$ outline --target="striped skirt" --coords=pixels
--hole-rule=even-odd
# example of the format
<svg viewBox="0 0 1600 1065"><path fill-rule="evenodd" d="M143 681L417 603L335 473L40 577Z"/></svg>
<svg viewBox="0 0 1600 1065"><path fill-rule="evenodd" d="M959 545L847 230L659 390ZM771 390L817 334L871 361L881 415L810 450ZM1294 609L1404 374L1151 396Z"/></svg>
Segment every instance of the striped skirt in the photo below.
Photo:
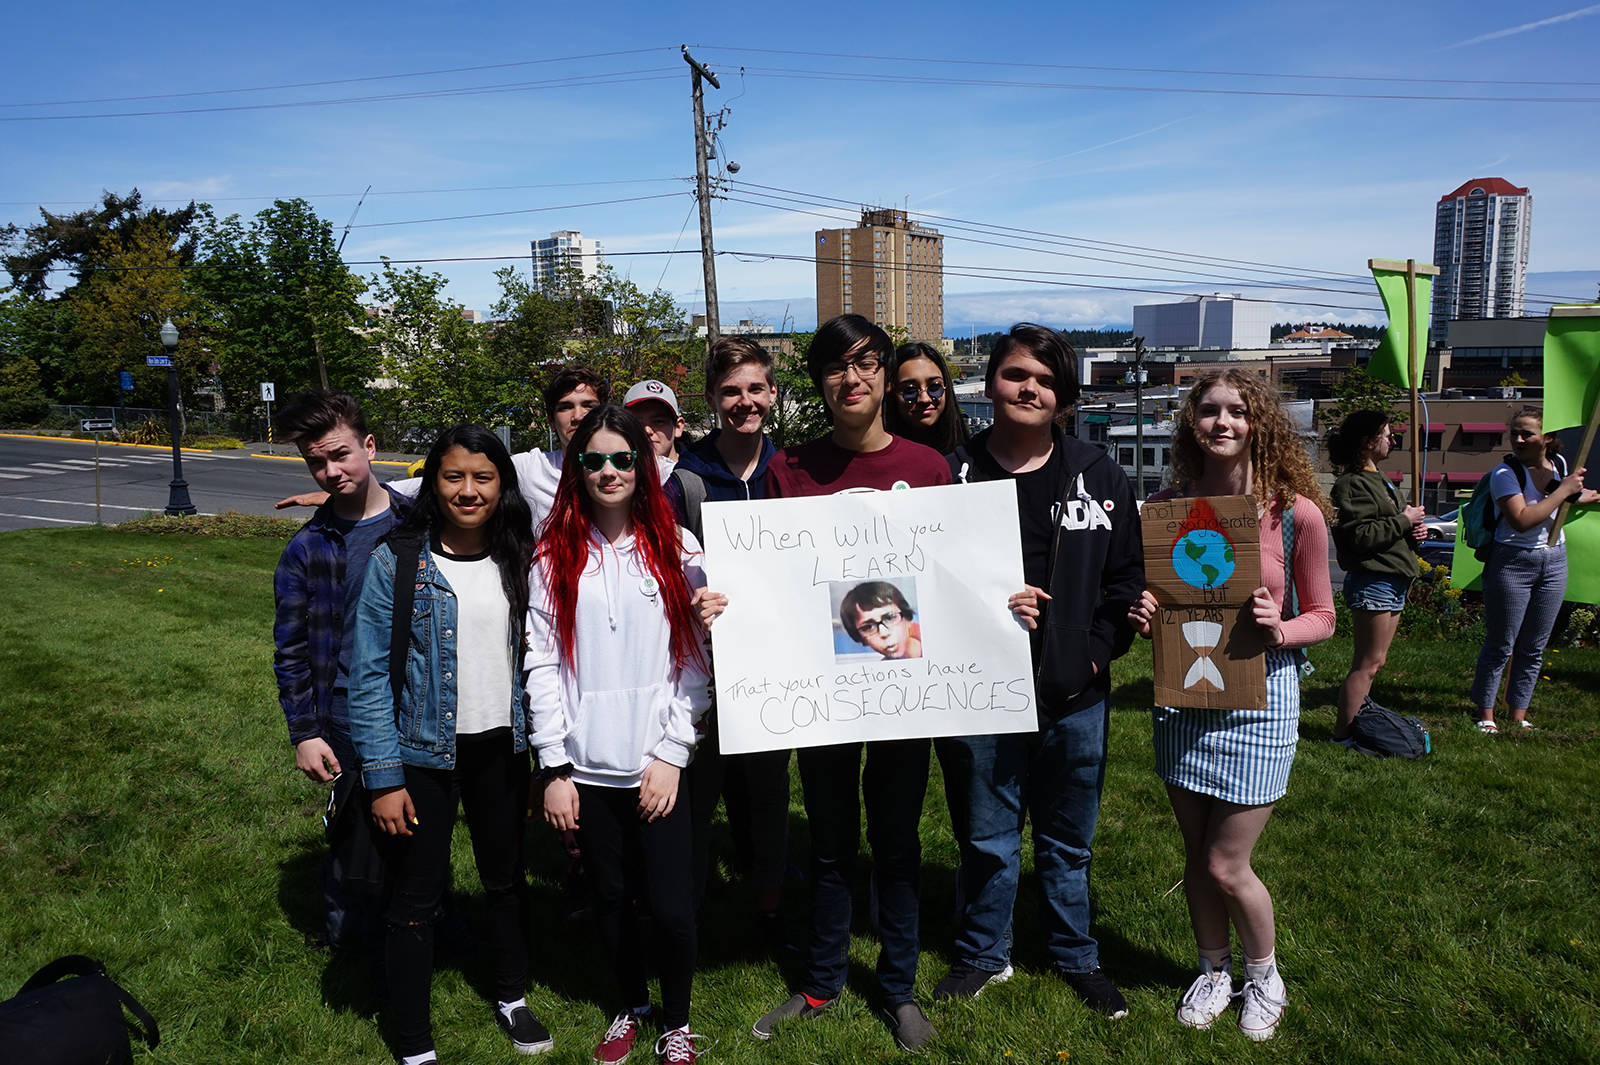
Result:
<svg viewBox="0 0 1600 1065"><path fill-rule="evenodd" d="M1267 651L1267 709L1258 711L1154 707L1153 735L1156 771L1167 784L1241 805L1259 805L1274 802L1284 795L1297 744L1300 704L1299 671L1291 652L1275 649Z"/></svg>

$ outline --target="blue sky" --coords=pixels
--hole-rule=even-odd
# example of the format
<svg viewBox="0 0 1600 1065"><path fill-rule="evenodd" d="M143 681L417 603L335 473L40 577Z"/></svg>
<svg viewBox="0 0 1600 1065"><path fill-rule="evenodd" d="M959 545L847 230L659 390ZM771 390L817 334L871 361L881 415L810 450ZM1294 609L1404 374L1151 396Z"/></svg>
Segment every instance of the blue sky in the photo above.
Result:
<svg viewBox="0 0 1600 1065"><path fill-rule="evenodd" d="M1440 195L1473 177L1502 176L1534 191L1530 292L1594 298L1600 192L1600 103L1379 99L1269 93L1599 99L1600 3L1298 3L1093 5L807 4L349 3L138 7L92 3L35 4L0 17L12 46L0 75L0 221L31 222L40 203L62 212L92 203L102 188L212 202L221 213L253 214L276 197L304 196L340 228L371 184L344 249L347 260L525 256L528 238L571 227L603 241L614 265L648 289L659 282L687 306L703 298L689 183L694 163L684 42L722 78L707 108L729 107L721 154L740 163L738 181L801 193L783 202L734 184L714 215L719 250L718 279L724 318L814 319L813 265L765 256L809 256L814 233L866 203L901 204L946 232L947 333L1028 318L1064 325L1124 324L1149 294L1004 280L1024 276L1104 286L1267 293L1247 282L1273 276L1191 258L1204 255L1351 276L1372 256L1430 258L1433 208ZM1371 285L1358 292L1283 292L1279 317L1379 321ZM493 261L433 264L462 304L486 309L494 299ZM999 226L1130 246L1023 250ZM262 87L376 78L265 91Z"/></svg>

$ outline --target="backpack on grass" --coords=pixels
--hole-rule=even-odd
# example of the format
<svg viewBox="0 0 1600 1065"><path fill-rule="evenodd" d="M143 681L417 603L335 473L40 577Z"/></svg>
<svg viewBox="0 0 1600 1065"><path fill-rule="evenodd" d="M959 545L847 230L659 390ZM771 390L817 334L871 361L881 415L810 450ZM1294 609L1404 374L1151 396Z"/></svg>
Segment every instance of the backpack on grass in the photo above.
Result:
<svg viewBox="0 0 1600 1065"><path fill-rule="evenodd" d="M131 1031L153 1050L160 1042L156 1020L125 990L109 977L102 963L80 954L54 960L36 972L13 998L0 1002L0 1059L12 1065L126 1065L132 1061ZM124 1007L137 1020L137 1026L125 1020Z"/></svg>
<svg viewBox="0 0 1600 1065"><path fill-rule="evenodd" d="M1401 715L1373 701L1369 696L1363 704L1352 725L1351 738L1357 751L1376 757L1401 757L1415 760L1431 753L1431 737L1425 724L1418 717Z"/></svg>

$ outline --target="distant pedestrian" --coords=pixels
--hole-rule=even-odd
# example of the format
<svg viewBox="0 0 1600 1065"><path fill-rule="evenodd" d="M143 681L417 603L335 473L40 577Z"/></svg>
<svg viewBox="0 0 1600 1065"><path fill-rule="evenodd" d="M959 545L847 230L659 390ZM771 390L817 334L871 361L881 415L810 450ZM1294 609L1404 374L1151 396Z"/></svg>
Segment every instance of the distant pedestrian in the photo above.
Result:
<svg viewBox="0 0 1600 1065"><path fill-rule="evenodd" d="M1513 451L1491 473L1490 492L1498 518L1495 539L1483 576L1486 635L1476 665L1471 698L1477 710L1479 732L1496 734L1495 702L1509 660L1505 699L1515 728L1533 729L1527 715L1542 665L1544 649L1565 595L1568 569L1564 530L1554 545L1549 540L1557 511L1564 501L1584 505L1600 501L1600 493L1583 487L1585 468L1569 472L1557 439L1542 432L1542 410L1526 405L1509 420Z"/></svg>
<svg viewBox="0 0 1600 1065"><path fill-rule="evenodd" d="M1330 457L1340 474L1331 491L1335 515L1332 531L1339 567L1345 571L1343 593L1353 618L1353 663L1340 689L1333 739L1347 742L1354 722L1369 696L1397 630L1410 585L1419 572L1413 546L1426 537L1423 507L1404 505L1377 464L1388 456L1393 443L1388 413L1370 410L1351 413L1329 437Z"/></svg>
<svg viewBox="0 0 1600 1065"><path fill-rule="evenodd" d="M1245 975L1239 1024L1242 1034L1257 1041L1272 1037L1284 1015L1288 996L1276 963L1273 901L1251 865L1251 855L1277 800L1284 795L1298 740L1300 693L1296 650L1324 641L1335 629L1324 502L1310 459L1276 393L1254 372L1233 368L1203 374L1184 399L1173 434L1173 487L1151 498L1255 495L1260 512L1261 585L1251 595L1250 610L1266 647L1267 707L1264 711L1155 707L1153 736L1157 771L1164 781L1185 845L1184 887L1201 970L1183 996L1176 1014L1181 1024L1208 1029L1233 998L1230 923L1244 952ZM1147 636L1159 603L1147 589L1129 616L1136 628Z"/></svg>

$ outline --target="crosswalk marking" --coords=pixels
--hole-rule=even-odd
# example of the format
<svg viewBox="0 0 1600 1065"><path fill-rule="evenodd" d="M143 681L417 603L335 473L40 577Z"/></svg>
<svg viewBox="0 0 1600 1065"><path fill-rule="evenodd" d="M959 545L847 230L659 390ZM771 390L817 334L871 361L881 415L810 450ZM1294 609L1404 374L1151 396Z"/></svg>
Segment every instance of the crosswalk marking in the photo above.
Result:
<svg viewBox="0 0 1600 1065"><path fill-rule="evenodd" d="M28 467L0 467L0 472L8 472L20 476L57 475L68 471L63 469L43 469Z"/></svg>
<svg viewBox="0 0 1600 1065"><path fill-rule="evenodd" d="M28 475L27 474L4 472L0 472L0 479L26 479Z"/></svg>
<svg viewBox="0 0 1600 1065"><path fill-rule="evenodd" d="M51 472L82 472L81 468L60 463L35 462L29 464L29 467L40 470L47 470Z"/></svg>

